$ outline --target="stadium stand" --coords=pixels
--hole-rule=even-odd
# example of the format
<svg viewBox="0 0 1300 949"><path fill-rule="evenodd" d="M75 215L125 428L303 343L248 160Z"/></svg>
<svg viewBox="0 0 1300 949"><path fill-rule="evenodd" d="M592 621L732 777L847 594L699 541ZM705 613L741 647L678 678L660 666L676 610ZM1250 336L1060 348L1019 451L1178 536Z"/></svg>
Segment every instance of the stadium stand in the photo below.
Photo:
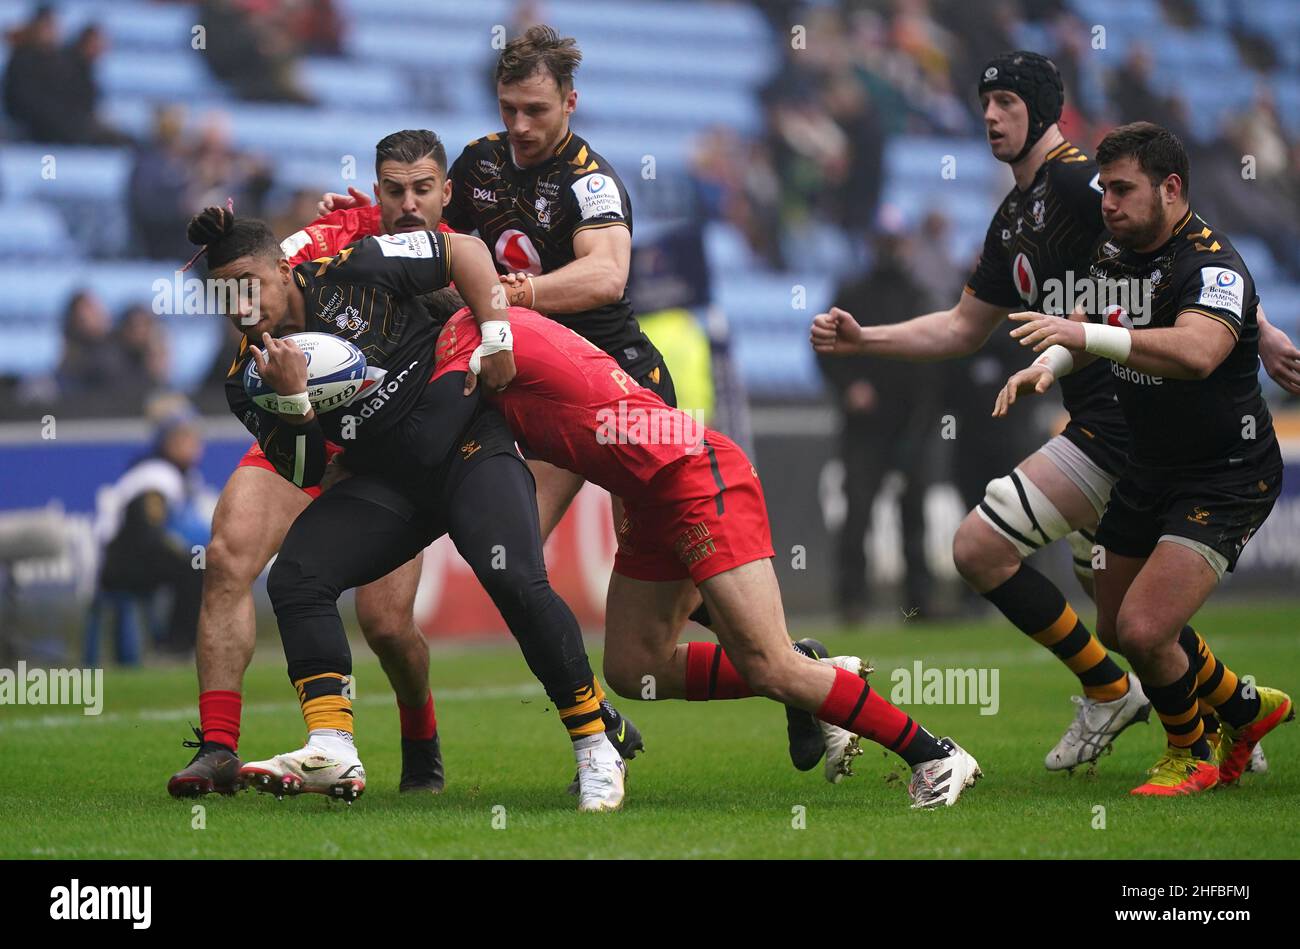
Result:
<svg viewBox="0 0 1300 949"><path fill-rule="evenodd" d="M808 319L824 304L837 277L859 266L880 209L913 226L936 208L950 220L951 256L971 260L1009 173L989 157L969 90L971 78L918 68L927 50L901 52L887 15L849 13L829 2L795 12L838 38L844 76L800 64L780 24L747 3L590 0L553 0L542 7L549 23L578 37L587 56L578 77L580 100L575 126L614 163L632 190L638 224L685 216L707 217L705 235L716 300L730 316L738 363L752 396L765 400L817 399L822 385L806 341ZM102 25L110 46L97 65L100 114L113 128L147 141L159 105L184 104L191 129L220 114L235 150L266 159L272 178L261 207L269 215L300 189L319 191L369 185L370 147L396 127L433 127L451 149L499 125L489 79L494 26L515 23L514 0L334 0L345 24L341 56L302 55L296 80L317 105L242 101L211 72L192 43L201 18L197 3L54 1L63 42L88 22ZM126 203L133 148L51 145L22 140L23 130L8 120L0 128L0 206L6 225L0 239L0 280L7 289L0 324L17 344L0 349L0 374L22 379L50 374L60 358L59 314L74 288L92 286L114 312L153 298L155 280L170 280L178 260L142 260ZM1300 7L1291 0L1189 0L1191 25L1174 25L1159 0L1065 0L1053 18L1017 19L1010 38L1055 56L1065 29L1106 25L1106 48L1078 69L1081 88L1098 90L1140 39L1150 47L1153 93L1180 101L1191 137L1208 148L1269 89L1287 140L1289 188L1300 188ZM741 157L739 195L751 220L775 222L781 234L766 250L736 215L703 208L695 163L702 137L723 124L752 150ZM850 181L808 180L806 156L790 156L772 116L795 95L814 103L805 118L837 122L850 150ZM1293 260L1275 259L1276 244L1233 229L1273 320L1295 336L1300 305L1300 277ZM167 317L174 386L192 388L214 361L221 333L209 318ZM881 134L854 137L855 122L808 91L845 76L867 91ZM1087 142L1117 120L1100 91L1080 94L1083 125L1073 134ZM878 205L839 207L828 222L826 208L861 200L851 188L873 159L879 162ZM24 24L36 7L30 0L0 0L0 33ZM940 33L954 3L911 4ZM1243 58L1261 37L1271 44L1272 64ZM357 180L341 177L347 156L355 158ZM949 181L938 170L950 159L958 173ZM0 72L12 52L0 45Z"/></svg>

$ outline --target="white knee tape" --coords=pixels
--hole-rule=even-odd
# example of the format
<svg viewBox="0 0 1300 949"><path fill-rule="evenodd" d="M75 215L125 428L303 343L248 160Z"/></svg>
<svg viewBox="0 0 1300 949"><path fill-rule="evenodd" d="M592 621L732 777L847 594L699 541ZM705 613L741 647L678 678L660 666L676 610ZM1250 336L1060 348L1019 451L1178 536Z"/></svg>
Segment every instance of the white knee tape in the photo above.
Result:
<svg viewBox="0 0 1300 949"><path fill-rule="evenodd" d="M986 488L986 496L977 509L982 519L1014 545L1022 557L1027 556L1045 545L1070 533L1072 529L1053 503L1018 468L1009 475L990 481Z"/></svg>
<svg viewBox="0 0 1300 949"><path fill-rule="evenodd" d="M1092 563L1095 538L1082 531L1074 531L1068 535L1067 541L1071 549L1076 573L1090 574L1092 570Z"/></svg>

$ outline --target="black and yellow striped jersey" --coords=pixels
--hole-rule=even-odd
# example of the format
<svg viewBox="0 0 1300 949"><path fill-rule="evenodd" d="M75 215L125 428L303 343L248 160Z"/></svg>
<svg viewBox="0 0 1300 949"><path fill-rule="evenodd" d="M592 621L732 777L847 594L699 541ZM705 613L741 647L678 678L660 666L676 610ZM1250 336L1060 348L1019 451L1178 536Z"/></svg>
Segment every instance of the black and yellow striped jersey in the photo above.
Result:
<svg viewBox="0 0 1300 949"><path fill-rule="evenodd" d="M990 222L979 261L965 289L981 300L996 306L1068 315L1070 288L1087 282L1092 255L1106 233L1101 213L1101 193L1096 162L1067 140L1049 152L1027 191L1013 186ZM1064 432L1100 466L1116 475L1122 466L1127 434L1108 371L1094 365L1060 379L1063 404L1076 424ZM1090 440L1080 434L1081 430L1096 437Z"/></svg>
<svg viewBox="0 0 1300 949"><path fill-rule="evenodd" d="M529 168L517 168L504 130L470 142L451 166L452 198L444 210L443 222L461 232L476 231L492 253L498 272L539 275L552 272L574 261L574 236L587 229L617 227L632 229L632 207L627 191L614 169L582 139L570 131L549 159ZM625 289L618 300L585 312L548 314L615 358L628 374L636 379L650 372L659 362L659 353L638 326Z"/></svg>
<svg viewBox="0 0 1300 949"><path fill-rule="evenodd" d="M303 470L308 484L324 463L324 437L338 444L361 446L363 438L386 431L412 408L432 373L436 340L443 325L417 297L447 287L451 278L451 246L447 233L420 231L364 238L344 248L339 254L303 263L293 269L293 279L305 302L305 331L329 333L354 343L365 355L370 378L382 369L384 377L342 409L320 415L308 426L294 426L255 405L243 388L243 370L251 356L245 339L225 384L228 406L256 438L277 471L297 482ZM347 423L353 432L345 439L341 429Z"/></svg>
<svg viewBox="0 0 1300 949"><path fill-rule="evenodd" d="M1235 345L1221 364L1204 380L1182 380L1155 376L1104 360L1097 360L1112 374L1131 436L1130 457L1137 469L1182 477L1240 472L1248 479L1251 468L1281 463L1272 422L1258 379L1258 298L1252 276L1226 235L1213 229L1189 208L1166 243L1150 253L1138 253L1108 241L1099 246L1090 270L1098 301L1106 300L1104 288L1125 284L1150 288L1141 308L1098 305L1089 315L1089 320L1125 326L1135 332L1174 326L1181 313L1194 312L1222 324L1235 337Z"/></svg>

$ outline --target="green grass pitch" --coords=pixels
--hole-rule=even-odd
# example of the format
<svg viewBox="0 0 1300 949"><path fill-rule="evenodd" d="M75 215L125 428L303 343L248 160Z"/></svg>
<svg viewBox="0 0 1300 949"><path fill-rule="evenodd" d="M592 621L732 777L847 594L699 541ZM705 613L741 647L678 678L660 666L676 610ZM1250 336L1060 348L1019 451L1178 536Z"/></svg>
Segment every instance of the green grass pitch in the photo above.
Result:
<svg viewBox="0 0 1300 949"><path fill-rule="evenodd" d="M985 717L975 705L904 707L936 733L954 736L979 759L986 776L953 808L933 813L909 810L902 762L869 743L852 779L831 787L819 772L798 773L788 764L783 710L763 699L705 703L621 701L620 705L644 731L649 751L631 764L625 808L616 814L580 815L564 790L574 770L562 727L512 645L434 648L432 677L448 776L447 792L438 797L398 795L398 718L386 682L364 645L357 646L357 736L370 783L352 808L313 795L281 800L254 793L177 802L166 795L165 781L192 753L179 745L197 714L193 671L190 667L106 672L104 715L84 718L75 708L0 707L0 858L473 858L961 858L1293 858L1300 854L1300 725L1285 725L1265 741L1271 771L1244 777L1240 787L1177 800L1138 800L1127 795L1163 746L1159 725L1134 726L1090 776L1047 773L1041 760L1071 719L1077 683L1049 653L1000 622L927 625L912 622L854 632L798 629L796 635L821 635L836 653L856 653L875 662L874 684L889 697L892 669L912 665L997 668L1000 676L1000 710ZM1218 654L1240 673L1300 695L1300 606L1225 606L1208 609L1196 622ZM291 688L274 653L258 659L247 676L241 752L248 759L299 747L304 731ZM599 668L599 641L591 641L593 665Z"/></svg>

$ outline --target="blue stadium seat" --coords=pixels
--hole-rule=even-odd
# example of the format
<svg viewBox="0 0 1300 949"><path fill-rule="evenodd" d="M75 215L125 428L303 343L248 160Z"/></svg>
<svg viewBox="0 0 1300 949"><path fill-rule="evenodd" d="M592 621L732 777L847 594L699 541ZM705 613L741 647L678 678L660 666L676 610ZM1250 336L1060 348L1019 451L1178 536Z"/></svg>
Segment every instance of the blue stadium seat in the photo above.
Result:
<svg viewBox="0 0 1300 949"><path fill-rule="evenodd" d="M66 201L97 200L114 200L122 194L130 170L131 158L129 149L108 147L84 147L7 144L0 152L0 186L7 197L16 199Z"/></svg>
<svg viewBox="0 0 1300 949"><path fill-rule="evenodd" d="M187 46L184 52L136 51L132 52L110 51L98 65L98 78L105 95L141 96L151 100L170 102L181 100L188 102L206 102L228 98L228 93L207 67L200 52L190 51Z"/></svg>
<svg viewBox="0 0 1300 949"><path fill-rule="evenodd" d="M71 241L61 215L46 204L30 202L0 202L0 221L6 222L0 230L0 259L54 257L77 254L79 250Z"/></svg>
<svg viewBox="0 0 1300 949"><path fill-rule="evenodd" d="M1232 243L1241 256L1257 285L1274 283L1278 276L1278 269L1272 254L1263 240L1250 234L1240 234L1232 238Z"/></svg>

